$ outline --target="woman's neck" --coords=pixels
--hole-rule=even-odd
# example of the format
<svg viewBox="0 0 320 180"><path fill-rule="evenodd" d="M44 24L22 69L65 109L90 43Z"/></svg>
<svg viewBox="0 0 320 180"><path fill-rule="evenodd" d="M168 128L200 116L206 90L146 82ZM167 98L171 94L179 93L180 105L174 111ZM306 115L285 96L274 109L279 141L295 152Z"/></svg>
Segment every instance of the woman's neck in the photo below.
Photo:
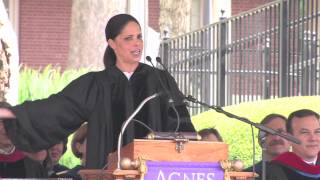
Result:
<svg viewBox="0 0 320 180"><path fill-rule="evenodd" d="M127 64L122 63L118 63L117 61L116 66L123 72L127 72L131 73L129 72L134 72L138 66L140 64L138 63L134 63L130 64L126 63Z"/></svg>

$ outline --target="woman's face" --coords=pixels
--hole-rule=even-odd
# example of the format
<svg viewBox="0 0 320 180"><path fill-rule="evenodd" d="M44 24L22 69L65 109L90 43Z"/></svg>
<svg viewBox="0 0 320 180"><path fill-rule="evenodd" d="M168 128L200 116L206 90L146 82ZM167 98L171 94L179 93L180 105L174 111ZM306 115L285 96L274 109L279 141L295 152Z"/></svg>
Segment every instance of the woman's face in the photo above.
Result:
<svg viewBox="0 0 320 180"><path fill-rule="evenodd" d="M109 38L108 43L114 51L116 55L117 59L116 64L121 66L128 65L136 64L140 61L143 49L143 44L142 35L140 27L136 22L132 21L130 21L125 25L123 29L120 33L114 40L110 39Z"/></svg>

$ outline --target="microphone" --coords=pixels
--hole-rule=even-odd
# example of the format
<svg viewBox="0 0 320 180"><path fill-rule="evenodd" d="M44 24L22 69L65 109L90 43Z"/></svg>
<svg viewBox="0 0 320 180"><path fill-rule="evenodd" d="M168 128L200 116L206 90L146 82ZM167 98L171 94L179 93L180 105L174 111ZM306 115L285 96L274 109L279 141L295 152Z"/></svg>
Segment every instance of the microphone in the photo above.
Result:
<svg viewBox="0 0 320 180"><path fill-rule="evenodd" d="M149 96L142 101L137 108L122 125L118 138L117 151L117 159L118 157L117 165L117 169L121 169L120 165L121 161L121 155L120 151L122 143L122 137L125 130L128 125L131 121L133 121L135 116L148 101L157 97L159 97L165 93L156 93L150 96Z"/></svg>
<svg viewBox="0 0 320 180"><path fill-rule="evenodd" d="M170 105L175 112L177 119L177 126L175 130L176 133L179 129L180 125L180 116L178 112L175 107L173 98L172 98L171 94L166 87L163 82L157 70L157 69L152 62L152 60L150 56L146 56L146 60L151 63L151 64L154 69L154 71L157 77L160 82L160 84L162 88L166 93L168 96L169 105ZM160 61L161 61L159 57L156 58L157 62ZM164 68L167 73L169 72ZM162 64L161 65L164 67Z"/></svg>
<svg viewBox="0 0 320 180"><path fill-rule="evenodd" d="M170 93L166 88L157 70L157 69L152 62L152 60L150 56L146 56L146 60L151 63L152 67L155 68L154 70L158 79L160 82L162 89L166 92L169 97L169 103L173 103L173 100Z"/></svg>
<svg viewBox="0 0 320 180"><path fill-rule="evenodd" d="M169 72L165 65L161 62L161 58L160 57L156 57L156 61L162 66L165 71L169 73Z"/></svg>
<svg viewBox="0 0 320 180"><path fill-rule="evenodd" d="M150 56L146 56L146 60L151 63L152 67L155 68L154 70L157 77L160 82L160 84L162 88L165 92L166 93L167 93L169 100L170 105L174 102L169 91L167 90L157 70L157 69L152 62L152 60Z"/></svg>
<svg viewBox="0 0 320 180"><path fill-rule="evenodd" d="M146 56L146 60L152 64L153 66L152 61L152 60L150 56Z"/></svg>
<svg viewBox="0 0 320 180"><path fill-rule="evenodd" d="M171 95L170 95L168 90L165 88L164 84L161 79L160 75L158 74L157 69L154 65L150 56L146 56L146 60L151 63L152 67L155 68L154 70L158 79L160 82L162 89L167 93L168 93L169 98L171 99Z"/></svg>

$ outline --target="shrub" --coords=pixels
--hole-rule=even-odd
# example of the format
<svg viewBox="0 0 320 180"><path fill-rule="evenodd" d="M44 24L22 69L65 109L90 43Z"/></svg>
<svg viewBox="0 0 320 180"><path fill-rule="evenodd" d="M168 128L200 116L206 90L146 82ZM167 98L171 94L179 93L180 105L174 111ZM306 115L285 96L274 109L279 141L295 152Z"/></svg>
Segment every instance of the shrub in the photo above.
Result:
<svg viewBox="0 0 320 180"><path fill-rule="evenodd" d="M68 84L72 81L72 80L89 71L86 69L70 70L66 70L61 72L60 68L55 68L49 65L44 68L34 69L25 67L20 70L19 91L19 104L27 100L32 100L46 98L52 94L58 92L64 88Z"/></svg>

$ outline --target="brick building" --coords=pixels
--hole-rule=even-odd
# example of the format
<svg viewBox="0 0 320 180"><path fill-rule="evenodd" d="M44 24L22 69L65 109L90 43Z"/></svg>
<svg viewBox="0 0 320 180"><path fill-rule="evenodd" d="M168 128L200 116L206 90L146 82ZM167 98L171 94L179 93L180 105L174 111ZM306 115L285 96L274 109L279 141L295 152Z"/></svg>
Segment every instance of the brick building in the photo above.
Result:
<svg viewBox="0 0 320 180"><path fill-rule="evenodd" d="M3 0L8 10L10 19L17 33L18 37L20 53L20 64L26 65L34 68L46 66L48 64L58 65L64 68L68 59L70 34L70 28L72 1L70 0ZM192 17L190 21L193 29L196 29L213 22L219 18L220 14L219 10L221 3L226 4L230 4L231 6L224 9L229 15L237 14L271 1L273 0L231 0L227 1L201 0L192 0ZM159 32L159 25L158 21L160 12L160 0L148 0L148 25L157 32Z"/></svg>

